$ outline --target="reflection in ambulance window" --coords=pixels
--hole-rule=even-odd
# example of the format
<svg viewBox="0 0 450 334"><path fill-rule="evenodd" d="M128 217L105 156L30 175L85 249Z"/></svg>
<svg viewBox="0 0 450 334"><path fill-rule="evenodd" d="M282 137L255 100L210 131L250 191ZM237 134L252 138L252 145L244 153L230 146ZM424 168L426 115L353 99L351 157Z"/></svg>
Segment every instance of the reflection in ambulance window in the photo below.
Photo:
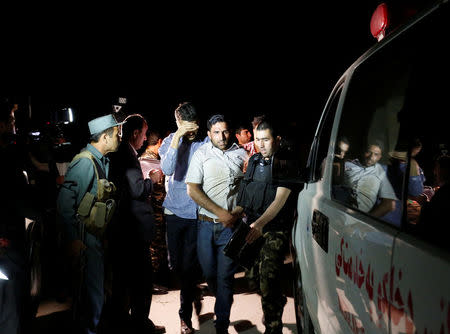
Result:
<svg viewBox="0 0 450 334"><path fill-rule="evenodd" d="M395 209L395 201L397 200L394 190L387 177L385 168L379 162L383 154L383 145L380 141L376 141L369 142L359 158L345 162L344 177L344 185L351 190L350 203L361 211L366 212L375 217L381 217Z"/></svg>
<svg viewBox="0 0 450 334"><path fill-rule="evenodd" d="M400 191L400 197L397 196L387 176L386 172L390 164L388 153L394 150L400 137L401 120L398 116L399 111L403 109L408 80L410 76L410 67L407 48L403 49L403 45L395 45L386 47L356 69L348 88L348 92L343 107L337 138L345 137L349 144L349 150L344 157L344 173L339 172L343 163L336 159L332 173L332 198L349 206L383 220L385 215L395 210L395 203L402 200ZM400 226L401 221L397 220L394 225ZM335 143L338 150L339 139Z"/></svg>
<svg viewBox="0 0 450 334"><path fill-rule="evenodd" d="M421 235L426 239L440 246L450 250L450 245L448 241L448 232L450 231L450 227L448 223L448 216L450 201L450 155L442 155L436 158L434 167L435 183L434 192L429 200L422 207L420 218L418 225L418 229ZM443 217L447 217L447 220Z"/></svg>
<svg viewBox="0 0 450 334"><path fill-rule="evenodd" d="M409 167L409 174L407 196L407 207L408 217L410 222L416 222L420 213L420 203L424 202L427 198L423 195L424 189L425 176L416 159L417 156L422 149L422 144L419 138L416 138L412 144L411 157ZM389 153L389 162L387 170L387 176L394 189L397 198L402 198L403 184L407 166L408 155L407 148L404 149L398 148L390 152ZM403 209L402 211L403 202L397 199L395 209L383 218L387 221L400 227Z"/></svg>
<svg viewBox="0 0 450 334"><path fill-rule="evenodd" d="M448 170L448 158L437 158L449 155L450 136L448 124L443 118L450 110L450 101L449 97L450 85L448 78L450 71L449 66L450 52L447 46L449 38L448 19L448 5L447 10L422 22L422 27L416 26L410 35L410 44L415 45L414 56L411 65L411 79L409 83L404 108L406 112L401 116L408 125L408 137L412 139L420 138L421 146L420 152L415 155L415 146L414 142L409 141L408 148L409 171L412 176L415 172L414 167L416 161L419 168L419 173L423 171L423 189L421 194L415 197L409 196L405 200L406 212L404 212L405 220L404 230L441 248L449 249L448 240L444 240L449 234L450 201L448 195L448 181L443 181ZM406 189L410 190L410 183Z"/></svg>
<svg viewBox="0 0 450 334"><path fill-rule="evenodd" d="M334 185L338 185L343 184L345 157L350 148L350 144L348 140L345 136L343 136L337 139L335 152L333 160L332 169L332 179Z"/></svg>

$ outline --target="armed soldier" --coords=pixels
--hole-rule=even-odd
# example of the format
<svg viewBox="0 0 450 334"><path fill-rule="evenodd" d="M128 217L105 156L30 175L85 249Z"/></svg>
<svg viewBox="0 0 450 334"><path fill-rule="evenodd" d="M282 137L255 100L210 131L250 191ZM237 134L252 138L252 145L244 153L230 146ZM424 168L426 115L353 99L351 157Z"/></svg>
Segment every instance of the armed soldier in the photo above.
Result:
<svg viewBox="0 0 450 334"><path fill-rule="evenodd" d="M111 197L115 189L114 185L107 181L109 170L109 160L106 155L117 150L120 142L119 127L122 123L118 123L111 114L94 119L88 123L91 138L91 142L77 155L73 159L65 176L65 180L60 190L57 202L58 219L63 224L70 258L82 259L82 277L80 289L74 296L74 300L79 298L79 302L74 302L77 311L75 329L76 333L95 333L99 322L104 300L104 255L102 245L102 239L105 228L113 213L115 204Z"/></svg>
<svg viewBox="0 0 450 334"><path fill-rule="evenodd" d="M256 285L261 294L261 302L264 315L265 333L270 334L282 334L282 318L283 310L287 300L284 295L281 281L284 258L288 248L289 232L291 228L293 211L290 194L292 190L289 185L276 183L272 180L271 166L275 152L279 149L281 138L278 134L278 126L264 118L255 128L255 144L259 153L255 154L250 158L245 176L240 185L239 193L237 197L237 205L232 213L236 215L245 214L247 221L251 228L246 238L247 243L252 243L262 236L264 241L257 263L246 273L251 285Z"/></svg>

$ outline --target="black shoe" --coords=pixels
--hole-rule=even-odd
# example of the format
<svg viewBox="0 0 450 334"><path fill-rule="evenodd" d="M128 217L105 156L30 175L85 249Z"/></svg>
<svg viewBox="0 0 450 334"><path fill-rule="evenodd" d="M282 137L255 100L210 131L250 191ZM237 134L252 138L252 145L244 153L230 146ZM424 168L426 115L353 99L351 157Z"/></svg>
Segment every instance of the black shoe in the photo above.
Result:
<svg viewBox="0 0 450 334"><path fill-rule="evenodd" d="M149 319L143 323L138 323L134 322L134 328L136 333L149 334L162 334L166 333L166 330L164 326L160 326L156 325Z"/></svg>
<svg viewBox="0 0 450 334"><path fill-rule="evenodd" d="M118 331L127 331L131 328L135 327L135 325L132 320L129 314L122 314L120 315L116 314L112 314L107 318L107 322L108 322L110 327L115 329Z"/></svg>
<svg viewBox="0 0 450 334"><path fill-rule="evenodd" d="M158 285L154 284L153 287L152 293L153 295L157 295L168 294L168 289L165 287Z"/></svg>
<svg viewBox="0 0 450 334"><path fill-rule="evenodd" d="M192 325L187 324L185 321L181 320L180 333L183 334L192 334L196 331L192 328Z"/></svg>
<svg viewBox="0 0 450 334"><path fill-rule="evenodd" d="M164 326L160 326L156 325L149 319L148 318L148 322L145 323L145 326L148 331L146 331L146 333L157 334L162 334L166 333L166 330Z"/></svg>
<svg viewBox="0 0 450 334"><path fill-rule="evenodd" d="M166 330L164 326L155 325L152 333L155 334L162 334L166 333Z"/></svg>
<svg viewBox="0 0 450 334"><path fill-rule="evenodd" d="M228 334L228 330L226 329L222 329L216 328L216 334Z"/></svg>

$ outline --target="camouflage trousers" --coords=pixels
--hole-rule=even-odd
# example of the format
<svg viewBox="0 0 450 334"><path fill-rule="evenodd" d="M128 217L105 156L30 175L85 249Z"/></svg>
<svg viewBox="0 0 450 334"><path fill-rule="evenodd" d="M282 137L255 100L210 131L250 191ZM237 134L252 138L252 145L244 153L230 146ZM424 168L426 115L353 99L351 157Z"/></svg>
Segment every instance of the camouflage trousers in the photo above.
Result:
<svg viewBox="0 0 450 334"><path fill-rule="evenodd" d="M246 271L246 277L248 278L250 288L254 290L258 290L261 296L261 302L264 315L264 323L266 327L266 333L282 333L282 318L283 310L287 300L283 293L282 282L282 271L286 252L288 248L288 237L286 232L274 231L270 231L263 234L265 241L260 254L260 258L250 270Z"/></svg>

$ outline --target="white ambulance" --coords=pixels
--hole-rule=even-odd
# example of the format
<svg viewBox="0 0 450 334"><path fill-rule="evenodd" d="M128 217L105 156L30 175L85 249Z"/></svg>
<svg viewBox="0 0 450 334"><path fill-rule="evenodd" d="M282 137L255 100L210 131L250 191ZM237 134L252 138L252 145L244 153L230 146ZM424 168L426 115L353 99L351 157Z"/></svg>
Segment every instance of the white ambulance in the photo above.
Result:
<svg viewBox="0 0 450 334"><path fill-rule="evenodd" d="M450 201L433 221L421 221L423 212L443 187L435 173L434 162L438 156L449 154L450 134L450 72L450 21L448 1L440 1L422 9L387 34L389 7L379 5L373 19L371 29L378 42L349 67L336 84L326 104L315 134L303 180L304 186L298 197L297 216L292 233L296 309L299 332L310 333L450 333Z"/></svg>

